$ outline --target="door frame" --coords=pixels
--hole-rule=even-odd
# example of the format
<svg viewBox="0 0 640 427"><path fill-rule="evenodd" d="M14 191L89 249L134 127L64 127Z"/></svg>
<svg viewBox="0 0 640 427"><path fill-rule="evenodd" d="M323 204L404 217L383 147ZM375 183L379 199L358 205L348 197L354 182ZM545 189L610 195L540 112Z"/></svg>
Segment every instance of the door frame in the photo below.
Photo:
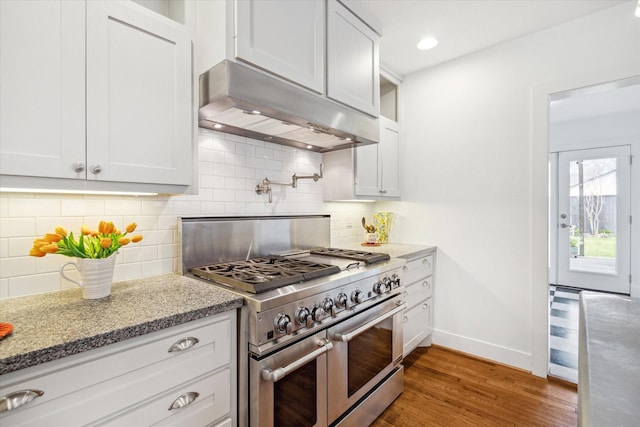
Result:
<svg viewBox="0 0 640 427"><path fill-rule="evenodd" d="M549 239L549 186L550 182L549 165L548 117L549 111L549 98L552 94L564 91L637 77L640 75L640 69L631 63L610 68L601 69L592 73L569 76L565 78L532 86L530 91L531 95L531 167L530 171L531 189L531 225L530 229L531 255L530 259L531 295L531 370L534 375L544 377L548 375L549 351ZM640 281L634 279L631 286L631 296L640 295ZM632 211L640 210L640 200L632 200ZM636 227L632 241L640 240L640 227ZM635 259L638 249L632 245L632 259ZM636 154L637 147L632 146L632 156ZM637 276L638 272L634 271L632 265L632 276Z"/></svg>

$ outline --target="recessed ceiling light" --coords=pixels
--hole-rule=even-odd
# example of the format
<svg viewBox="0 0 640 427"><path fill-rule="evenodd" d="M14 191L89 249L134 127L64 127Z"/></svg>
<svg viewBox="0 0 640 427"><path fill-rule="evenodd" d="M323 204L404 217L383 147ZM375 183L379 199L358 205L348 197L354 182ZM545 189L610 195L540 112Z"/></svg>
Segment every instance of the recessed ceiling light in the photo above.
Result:
<svg viewBox="0 0 640 427"><path fill-rule="evenodd" d="M636 17L640 17L640 0L638 1L638 5L636 6L635 15Z"/></svg>
<svg viewBox="0 0 640 427"><path fill-rule="evenodd" d="M222 125L218 123L214 125L214 128L219 129L223 127L223 125Z"/></svg>
<svg viewBox="0 0 640 427"><path fill-rule="evenodd" d="M421 50L426 50L434 48L438 43L438 42L439 41L432 37L428 37L419 41L418 45L417 43L417 48Z"/></svg>

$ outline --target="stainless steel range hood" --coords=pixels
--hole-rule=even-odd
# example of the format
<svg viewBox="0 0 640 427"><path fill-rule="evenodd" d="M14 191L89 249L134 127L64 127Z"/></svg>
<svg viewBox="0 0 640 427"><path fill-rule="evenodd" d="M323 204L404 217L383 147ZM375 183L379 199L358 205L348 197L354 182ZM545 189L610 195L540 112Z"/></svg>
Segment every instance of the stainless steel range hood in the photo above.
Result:
<svg viewBox="0 0 640 427"><path fill-rule="evenodd" d="M379 142L378 119L366 115L312 93L249 68L241 64L230 61L223 61L200 76L199 127L206 128L317 152L327 152Z"/></svg>

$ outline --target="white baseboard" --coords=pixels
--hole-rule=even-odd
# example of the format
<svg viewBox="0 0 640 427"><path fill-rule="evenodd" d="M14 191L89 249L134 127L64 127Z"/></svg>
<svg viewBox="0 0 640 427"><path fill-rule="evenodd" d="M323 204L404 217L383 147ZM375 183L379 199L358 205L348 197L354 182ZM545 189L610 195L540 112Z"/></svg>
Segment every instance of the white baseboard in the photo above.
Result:
<svg viewBox="0 0 640 427"><path fill-rule="evenodd" d="M523 369L530 372L532 364L532 358L531 354L485 342L435 329L433 333L433 343L442 346L483 358L492 360L503 364Z"/></svg>

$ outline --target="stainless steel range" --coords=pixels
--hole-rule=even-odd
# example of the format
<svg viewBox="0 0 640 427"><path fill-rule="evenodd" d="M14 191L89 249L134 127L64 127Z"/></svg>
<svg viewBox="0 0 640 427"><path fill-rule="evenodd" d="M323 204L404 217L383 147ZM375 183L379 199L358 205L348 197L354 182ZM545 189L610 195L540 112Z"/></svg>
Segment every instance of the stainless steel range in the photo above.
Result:
<svg viewBox="0 0 640 427"><path fill-rule="evenodd" d="M213 218L181 218L183 273L208 281L243 296L245 301L239 317L239 373L238 384L239 424L255 426L289 426L368 425L401 393L403 386L402 347L402 313L404 309L402 274L403 260L391 258L385 254L330 248L330 218L327 214L310 216Z"/></svg>

